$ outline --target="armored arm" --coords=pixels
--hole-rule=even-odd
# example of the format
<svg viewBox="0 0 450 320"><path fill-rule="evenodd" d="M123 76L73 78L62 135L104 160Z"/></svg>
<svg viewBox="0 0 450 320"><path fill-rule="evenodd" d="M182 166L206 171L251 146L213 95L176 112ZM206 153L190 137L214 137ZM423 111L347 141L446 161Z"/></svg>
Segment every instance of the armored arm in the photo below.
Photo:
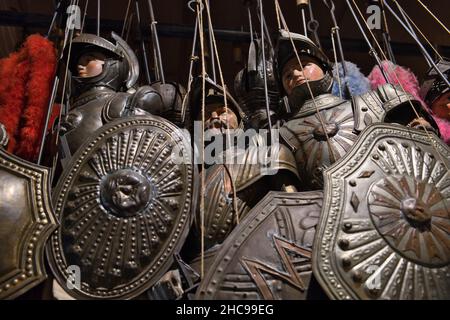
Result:
<svg viewBox="0 0 450 320"><path fill-rule="evenodd" d="M143 86L138 88L136 92L131 96L127 108L128 111L131 111L131 114L138 114L143 111L155 115L160 115L163 111L164 107L162 98L159 92L154 88L150 86Z"/></svg>

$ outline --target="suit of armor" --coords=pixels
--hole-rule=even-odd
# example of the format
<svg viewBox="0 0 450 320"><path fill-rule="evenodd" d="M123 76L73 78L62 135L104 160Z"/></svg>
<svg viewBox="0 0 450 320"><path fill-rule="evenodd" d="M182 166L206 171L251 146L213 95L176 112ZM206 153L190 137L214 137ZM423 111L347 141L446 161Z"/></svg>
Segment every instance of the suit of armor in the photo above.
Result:
<svg viewBox="0 0 450 320"><path fill-rule="evenodd" d="M215 245L221 244L234 228L239 220L244 218L249 211L271 190L295 190L298 185L297 167L292 153L286 146L273 143L270 147L254 136L251 144L244 146L235 145L224 151L224 158L230 157L231 162L218 163L206 168L205 176L205 208L204 225L205 249L211 248ZM266 111L263 82L261 49L253 43L250 49L250 58L255 60L250 66L240 71L236 77L235 84L239 103L228 94L229 108L233 109L239 116L240 123L239 128L262 129L267 127L267 111ZM275 118L277 112L278 92L272 70L272 65L269 60L267 65L269 70L271 117ZM199 210L194 224L193 237L194 243L200 241L202 225ZM215 101L223 101L223 90L218 86L210 82L209 86L218 92ZM197 94L190 105L197 109L201 106ZM270 169L263 164L260 159L268 159L270 154L272 158ZM213 101L210 96L209 101Z"/></svg>
<svg viewBox="0 0 450 320"><path fill-rule="evenodd" d="M106 58L102 71L98 76L90 77L72 76L73 88L72 101L69 112L61 124L64 136L70 149L70 153L74 154L83 143L89 137L99 128L113 120L124 116L149 113L158 115L162 113L164 106L163 96L159 91L151 86L141 86L136 91L133 87L139 76L138 60L129 46L119 37L113 33L113 37L116 41L115 45L105 39L89 34L83 34L73 39L71 59L69 66L72 73L76 72L76 61L82 55L89 52L105 52Z"/></svg>
<svg viewBox="0 0 450 320"><path fill-rule="evenodd" d="M430 123L434 123L422 108L420 102L415 100L413 96L403 91L399 87L388 84L379 87L375 90L359 96L355 96L350 100L344 100L331 94L333 79L330 74L330 64L326 56L312 41L305 37L297 34L283 32L278 43L278 75L281 83L283 67L295 56L289 36L295 43L299 57L311 57L315 59L325 73L324 78L309 82L311 93L306 82L294 88L287 98L291 112L286 117L286 122L280 131L283 140L295 155L296 160L302 185L306 190L315 190L323 188L323 171L347 153L355 142L359 133L371 124L379 122L398 123L404 125L410 124L416 117L411 107L410 102ZM279 88L284 91L282 83Z"/></svg>

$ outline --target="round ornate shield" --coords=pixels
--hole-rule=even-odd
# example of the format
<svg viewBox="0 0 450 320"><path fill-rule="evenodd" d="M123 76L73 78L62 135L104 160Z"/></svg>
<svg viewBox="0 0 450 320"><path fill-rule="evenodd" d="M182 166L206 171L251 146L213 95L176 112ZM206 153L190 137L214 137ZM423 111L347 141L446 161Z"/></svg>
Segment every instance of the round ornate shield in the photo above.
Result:
<svg viewBox="0 0 450 320"><path fill-rule="evenodd" d="M53 195L53 201L61 226L52 237L47 251L52 269L60 285L73 297L85 299L105 299L132 298L152 286L173 262L173 255L183 243L191 222L190 213L193 206L194 172L192 157L189 145L177 127L162 118L150 116L135 116L114 121L98 130L78 151L60 179Z"/></svg>
<svg viewBox="0 0 450 320"><path fill-rule="evenodd" d="M313 265L314 273L331 298L342 299L450 299L450 149L433 134L397 125L377 124L369 127L362 133L354 147L344 158L326 171L325 182L324 205L316 238Z"/></svg>

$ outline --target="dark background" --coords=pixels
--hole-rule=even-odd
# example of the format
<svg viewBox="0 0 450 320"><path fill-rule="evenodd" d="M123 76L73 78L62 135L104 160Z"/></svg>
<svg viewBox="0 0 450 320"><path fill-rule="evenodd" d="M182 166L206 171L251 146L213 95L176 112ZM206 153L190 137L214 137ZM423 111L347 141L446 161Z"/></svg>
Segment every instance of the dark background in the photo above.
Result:
<svg viewBox="0 0 450 320"><path fill-rule="evenodd" d="M158 25L166 79L181 82L185 87L187 82L195 16L193 12L188 9L186 0L152 0ZM230 88L235 75L245 64L249 38L248 33L249 27L247 11L242 0L211 0L212 20L218 42L220 59L226 83ZM22 43L26 35L37 32L46 34L54 11L56 0L0 0L0 57L5 57ZM368 49L344 0L334 0L336 7L335 13L341 32L345 58L357 64L366 76L371 70L375 62L368 54ZM421 80L429 67L414 42L389 12L386 12L388 24L397 63L412 69ZM450 36L415 0L399 0L399 2L442 56L450 56ZM120 34L127 6L129 0L101 0L101 33L106 37L112 29ZM321 0L310 0L314 14L320 24L318 32L326 53L333 60L330 37L331 22L330 13ZM288 25L292 32L302 32L301 16L296 4L296 0L279 0ZM153 56L150 40L149 16L147 0L140 0L140 10L149 61L152 65ZM444 24L450 24L450 12L447 7L447 1L423 0L431 11L437 15ZM97 0L88 0L85 32L96 33ZM267 23L270 31L275 33L277 26L273 0L263 0ZM141 60L142 56L136 31L137 25L134 17L128 41L135 50ZM368 5L367 0L355 0L364 14ZM253 8L253 27L259 29L259 21ZM80 0L79 4L82 14L87 0ZM130 4L134 13L134 0ZM394 2L390 0L389 5L395 6ZM143 71L141 62L141 76ZM225 30L234 32L221 32Z"/></svg>

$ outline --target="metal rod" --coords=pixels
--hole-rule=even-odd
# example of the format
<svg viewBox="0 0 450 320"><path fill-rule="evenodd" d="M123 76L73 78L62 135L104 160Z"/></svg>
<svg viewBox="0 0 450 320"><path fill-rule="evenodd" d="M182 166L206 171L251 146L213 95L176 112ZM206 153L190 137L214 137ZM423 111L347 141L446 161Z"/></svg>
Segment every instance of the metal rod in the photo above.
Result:
<svg viewBox="0 0 450 320"><path fill-rule="evenodd" d="M215 61L215 57L213 43L213 33L214 31L211 23L210 25L210 21L211 22L208 18L208 27L209 43L210 53L210 57L212 72L212 78L215 83L216 83L216 76ZM204 0L207 1L209 6L209 0Z"/></svg>
<svg viewBox="0 0 450 320"><path fill-rule="evenodd" d="M101 0L97 0L97 36L100 36L100 14Z"/></svg>
<svg viewBox="0 0 450 320"><path fill-rule="evenodd" d="M373 47L370 41L365 33L363 28L358 18L357 17L355 12L349 1L350 0L346 0L347 5L354 18L355 21L358 26L359 29L365 40L365 41L369 48L369 53L375 58L376 62L379 67L382 74L386 82L387 83L391 83L389 80L383 67L380 59L376 51Z"/></svg>
<svg viewBox="0 0 450 320"><path fill-rule="evenodd" d="M159 80L164 84L165 83L165 79L163 66L160 48L159 40L157 31L156 27L157 21L155 20L152 2L151 0L148 0L148 4L150 12L151 25L151 29L156 59L155 63Z"/></svg>
<svg viewBox="0 0 450 320"><path fill-rule="evenodd" d="M273 50L273 46L268 29L264 16L261 17L261 15L259 11L257 15L259 19L263 26L263 28L261 31L261 38L263 33L264 34L266 39L267 39L269 46L271 49L272 52Z"/></svg>
<svg viewBox="0 0 450 320"><path fill-rule="evenodd" d="M55 100L58 87L59 83L59 77L57 76L56 75L53 81L53 85L51 94L50 99L48 103L48 107L44 124L41 136L41 142L40 142L38 158L37 163L39 165L41 165L43 152L44 151L45 139L49 122L53 109L53 105Z"/></svg>
<svg viewBox="0 0 450 320"><path fill-rule="evenodd" d="M193 67L195 60L195 53L197 42L198 26L198 22L196 18L196 21L194 29L193 45L192 46L190 63L189 70L189 77L188 82L189 84L189 79L191 78Z"/></svg>
<svg viewBox="0 0 450 320"><path fill-rule="evenodd" d="M262 52L263 68L264 89L265 95L265 100L268 123L268 124L270 132L272 132L272 126L270 114L270 110L268 93L267 76L267 69L266 64L265 51L264 20L263 7L262 0L258 0L259 3L261 28L261 48Z"/></svg>
<svg viewBox="0 0 450 320"><path fill-rule="evenodd" d="M328 7L330 12L333 24L335 35L336 33L336 38L339 52L341 59L343 71L344 78L345 78L348 72L345 64L345 60L342 46L340 34L339 29L334 12L335 8L334 2L331 0L324 0L325 5Z"/></svg>
<svg viewBox="0 0 450 320"><path fill-rule="evenodd" d="M390 60L391 61L395 64L396 60L393 52L391 44L391 40L388 27L387 22L386 16L384 8L384 4L383 0L380 0L380 5L381 11L383 18L382 36L384 45Z"/></svg>
<svg viewBox="0 0 450 320"><path fill-rule="evenodd" d="M136 0L135 3L136 14L138 26L138 35L140 39L141 43L141 47L143 56L145 72L147 83L150 84L151 82L149 67L147 58L147 54L141 28L141 23L139 7L139 2L140 1Z"/></svg>
<svg viewBox="0 0 450 320"><path fill-rule="evenodd" d="M308 37L306 23L306 17L304 8L301 8L302 21L303 25L304 35L306 37Z"/></svg>
<svg viewBox="0 0 450 320"><path fill-rule="evenodd" d="M409 29L413 35L417 38L419 38L418 37L414 30L405 14L403 9L397 1L396 4L402 16L406 23L406 24L409 28ZM429 67L432 67L432 65L430 61L428 60L426 56L425 55L425 59ZM423 51L421 47L420 49L423 54Z"/></svg>
<svg viewBox="0 0 450 320"><path fill-rule="evenodd" d="M425 57L432 65L432 66L446 84L450 89L450 83L449 81L440 70L434 62L433 60L422 44L418 38L414 36L414 35L398 16L394 11L388 4L389 3L385 2L385 6L403 27L413 39L421 49L422 53Z"/></svg>
<svg viewBox="0 0 450 320"><path fill-rule="evenodd" d="M87 13L88 3L89 5L89 0L86 0L85 6L84 9L82 24L81 26L80 33L83 33L85 22L86 17Z"/></svg>
<svg viewBox="0 0 450 320"><path fill-rule="evenodd" d="M127 23L129 11L131 3L131 0L128 1L128 2L126 11L125 16L123 23L121 34L122 39L123 38L125 30L126 25Z"/></svg>
<svg viewBox="0 0 450 320"><path fill-rule="evenodd" d="M52 18L47 34L46 33L46 38L48 38L54 26L54 22L55 23L62 0L60 0L57 4L55 8L55 11L52 17Z"/></svg>
<svg viewBox="0 0 450 320"><path fill-rule="evenodd" d="M314 18L312 7L312 0L311 0L308 6L309 9L310 19L308 22L308 30L313 33L316 44L320 47L318 48L322 48L321 45L317 31L319 26L319 22L316 20Z"/></svg>
<svg viewBox="0 0 450 320"><path fill-rule="evenodd" d="M251 44L254 40L253 29L252 22L252 18L251 13L250 6L248 3L247 8L248 13L249 25L250 38Z"/></svg>

